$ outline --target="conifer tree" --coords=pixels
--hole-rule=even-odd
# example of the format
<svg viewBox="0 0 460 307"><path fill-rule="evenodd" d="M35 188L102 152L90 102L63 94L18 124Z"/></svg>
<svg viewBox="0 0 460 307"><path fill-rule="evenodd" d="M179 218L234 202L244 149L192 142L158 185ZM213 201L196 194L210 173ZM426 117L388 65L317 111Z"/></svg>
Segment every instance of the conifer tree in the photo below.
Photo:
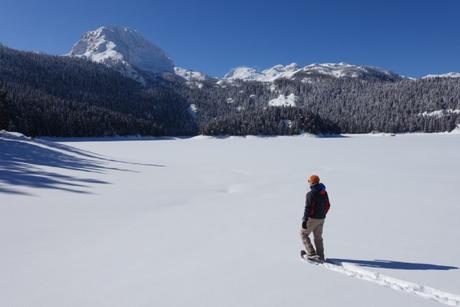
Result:
<svg viewBox="0 0 460 307"><path fill-rule="evenodd" d="M7 130L9 122L9 112L8 107L7 92L0 87L0 130Z"/></svg>

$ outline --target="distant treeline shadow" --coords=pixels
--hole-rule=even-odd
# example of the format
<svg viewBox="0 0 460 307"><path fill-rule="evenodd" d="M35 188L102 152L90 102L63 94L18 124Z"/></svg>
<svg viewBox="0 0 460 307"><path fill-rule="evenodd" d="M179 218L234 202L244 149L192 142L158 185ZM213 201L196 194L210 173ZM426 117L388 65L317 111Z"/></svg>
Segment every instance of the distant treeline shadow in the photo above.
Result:
<svg viewBox="0 0 460 307"><path fill-rule="evenodd" d="M411 270L449 270L458 269L458 267L433 264L423 263L417 263L405 262L386 260L367 260L345 259L339 259L331 258L327 261L341 265L347 263L349 263L364 267L370 267L388 269Z"/></svg>
<svg viewBox="0 0 460 307"><path fill-rule="evenodd" d="M61 190L76 193L90 193L89 188L95 184L109 184L109 182L92 178L85 177L83 178L75 176L62 174L59 170L54 171L46 171L41 167L52 167L57 169L78 171L90 174L93 173L104 173L109 170L120 171L132 171L127 169L109 167L109 162L132 163L108 159L76 148L61 144L46 141L34 140L25 137L12 135L4 133L0 133L0 193L19 194L29 194L17 188L24 187L40 188ZM148 165L151 166L162 166L160 165Z"/></svg>

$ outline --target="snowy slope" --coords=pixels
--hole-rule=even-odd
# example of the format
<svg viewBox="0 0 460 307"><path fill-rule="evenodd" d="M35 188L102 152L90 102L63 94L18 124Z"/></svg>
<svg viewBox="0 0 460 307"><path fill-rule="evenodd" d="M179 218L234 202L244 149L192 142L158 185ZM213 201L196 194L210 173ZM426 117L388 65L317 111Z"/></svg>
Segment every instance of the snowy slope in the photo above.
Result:
<svg viewBox="0 0 460 307"><path fill-rule="evenodd" d="M317 74L329 76L337 78L342 78L346 77L351 78L364 78L387 79L394 80L401 79L402 77L390 71L384 69L371 66L361 66L348 64L343 62L341 63L335 63L313 64L307 66L303 68L303 72L309 75Z"/></svg>
<svg viewBox="0 0 460 307"><path fill-rule="evenodd" d="M460 135L355 136L340 138L288 137L260 138L256 137L216 139L205 137L185 139L111 139L53 142L0 134L0 241L3 248L0 254L0 306L334 306L440 306L439 301L460 294L460 246L458 191ZM306 189L306 176L312 173L320 174L328 188L332 204L325 226L326 256L341 264L339 271L302 262L298 256L301 245L298 233Z"/></svg>
<svg viewBox="0 0 460 307"><path fill-rule="evenodd" d="M188 81L204 81L208 79L209 79L207 75L201 72L197 71L189 70L184 68L178 67L174 67L175 74L183 78Z"/></svg>
<svg viewBox="0 0 460 307"><path fill-rule="evenodd" d="M86 32L67 55L71 56L85 58L92 61L104 64L117 70L130 77L138 80L142 79L138 70L150 73L157 74L165 72L173 72L173 62L162 49L147 40L137 31L126 27L110 26L105 26L92 31Z"/></svg>
<svg viewBox="0 0 460 307"><path fill-rule="evenodd" d="M203 82L211 79L210 77L203 73L198 71L189 70L181 67L174 67L174 71L176 75L184 79L189 86L194 86L200 88L203 86Z"/></svg>
<svg viewBox="0 0 460 307"><path fill-rule="evenodd" d="M287 79L325 76L337 78L367 78L387 80L397 80L402 78L402 77L390 71L383 69L370 66L364 66L352 65L344 63L335 63L313 64L301 68L297 64L293 63L285 66L279 65L260 71L250 67L238 67L232 70L224 76L223 80L231 81L236 80L247 81L272 82L278 79L283 78Z"/></svg>
<svg viewBox="0 0 460 307"><path fill-rule="evenodd" d="M277 65L259 72L259 71L254 68L248 67L238 67L233 69L228 73L224 76L223 80L233 81L232 80L250 81L267 82L271 82L277 79L284 78L291 79L293 75L300 70L297 64L293 63L285 66L281 65Z"/></svg>
<svg viewBox="0 0 460 307"><path fill-rule="evenodd" d="M443 78L460 78L460 73L458 72L448 72L450 73L440 74L430 74L423 77L422 78L422 79L426 79Z"/></svg>
<svg viewBox="0 0 460 307"><path fill-rule="evenodd" d="M296 102L298 98L298 97L291 93L292 94L286 95L282 95L282 94L275 98L270 100L268 103L269 106L278 107L294 107L296 106Z"/></svg>
<svg viewBox="0 0 460 307"><path fill-rule="evenodd" d="M420 116L425 117L435 117L439 118L450 114L460 114L460 109L439 109L441 110L427 111L417 114Z"/></svg>

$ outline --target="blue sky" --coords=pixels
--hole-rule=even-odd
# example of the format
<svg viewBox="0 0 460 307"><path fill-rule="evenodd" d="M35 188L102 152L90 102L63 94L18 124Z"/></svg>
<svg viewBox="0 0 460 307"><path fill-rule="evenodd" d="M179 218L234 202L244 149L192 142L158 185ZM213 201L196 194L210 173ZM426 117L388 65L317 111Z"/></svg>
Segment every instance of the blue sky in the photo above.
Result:
<svg viewBox="0 0 460 307"><path fill-rule="evenodd" d="M401 74L417 77L430 73L441 73L460 70L460 1L454 0L429 1L395 0L378 1L334 0L303 1L299 0L265 1L170 0L166 1L100 1L96 0L62 1L2 0L0 7L0 42L14 48L60 54L66 53L85 31L91 30L103 25L116 25L127 26L137 29L153 42L164 49L175 61L178 66L200 70L215 76L221 76L233 67L244 65L262 68L295 62L301 65L325 62L346 62L354 64L367 64L387 68Z"/></svg>

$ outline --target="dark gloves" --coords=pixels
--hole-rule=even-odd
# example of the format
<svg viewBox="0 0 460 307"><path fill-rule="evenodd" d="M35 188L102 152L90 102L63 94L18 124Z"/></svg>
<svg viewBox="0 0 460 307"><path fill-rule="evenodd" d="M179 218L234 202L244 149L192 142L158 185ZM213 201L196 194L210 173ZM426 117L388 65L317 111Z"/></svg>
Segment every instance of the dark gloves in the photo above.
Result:
<svg viewBox="0 0 460 307"><path fill-rule="evenodd" d="M303 220L302 223L302 229L306 229L307 227L307 220Z"/></svg>

